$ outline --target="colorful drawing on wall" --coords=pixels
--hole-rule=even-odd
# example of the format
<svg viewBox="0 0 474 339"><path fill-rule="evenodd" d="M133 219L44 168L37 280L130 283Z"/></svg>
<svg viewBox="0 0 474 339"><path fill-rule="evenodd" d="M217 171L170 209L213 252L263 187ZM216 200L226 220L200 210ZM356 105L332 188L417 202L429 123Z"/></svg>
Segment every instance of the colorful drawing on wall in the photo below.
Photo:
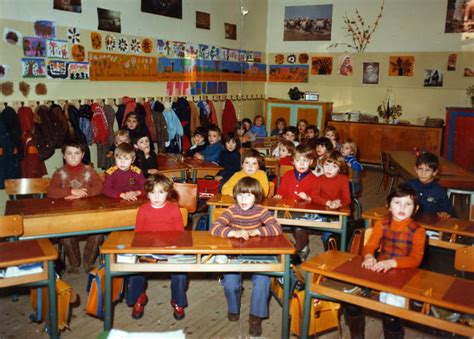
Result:
<svg viewBox="0 0 474 339"><path fill-rule="evenodd" d="M164 0L166 1L160 0L141 0L141 11L147 13L165 16L175 18L182 19L182 0Z"/></svg>
<svg viewBox="0 0 474 339"><path fill-rule="evenodd" d="M348 54L340 56L339 61L339 74L343 76L348 76L352 75L353 71L352 60L352 56Z"/></svg>
<svg viewBox="0 0 474 339"><path fill-rule="evenodd" d="M309 5L305 6L285 6L284 27L284 41L318 41L323 40L327 41L331 40L332 18L333 5Z"/></svg>
<svg viewBox="0 0 474 339"><path fill-rule="evenodd" d="M217 93L220 94L226 94L228 91L228 87L227 82L219 82L218 84L218 88Z"/></svg>
<svg viewBox="0 0 474 339"><path fill-rule="evenodd" d="M202 93L201 90L201 83L199 82L190 82L190 89L191 95L200 95Z"/></svg>
<svg viewBox="0 0 474 339"><path fill-rule="evenodd" d="M300 54L299 54L298 58L298 62L301 64L307 64L309 59L309 58L308 54L304 53Z"/></svg>
<svg viewBox="0 0 474 339"><path fill-rule="evenodd" d="M243 69L243 65L242 63L227 61L220 61L220 66L221 80L232 81L238 81L242 80Z"/></svg>
<svg viewBox="0 0 474 339"><path fill-rule="evenodd" d="M363 84L378 84L379 82L379 63L377 62L364 62L363 65Z"/></svg>
<svg viewBox="0 0 474 339"><path fill-rule="evenodd" d="M253 61L258 63L262 63L262 53L260 52L255 51L253 52L254 56L254 60Z"/></svg>
<svg viewBox="0 0 474 339"><path fill-rule="evenodd" d="M100 33L96 32L91 32L90 37L91 35L91 44L93 49L98 50L102 48L102 36Z"/></svg>
<svg viewBox="0 0 474 339"><path fill-rule="evenodd" d="M49 40L49 38L46 42L46 49L47 53L46 53L48 58L54 58L67 59L69 58L68 43L67 41L59 40Z"/></svg>
<svg viewBox="0 0 474 339"><path fill-rule="evenodd" d="M55 24L53 21L43 20L39 20L34 23L34 27L35 35L38 37L40 37L48 39L52 39L56 38L56 29Z"/></svg>
<svg viewBox="0 0 474 339"><path fill-rule="evenodd" d="M217 94L218 90L217 85L219 83L215 82L207 82L207 94Z"/></svg>
<svg viewBox="0 0 474 339"><path fill-rule="evenodd" d="M73 45L71 49L71 55L73 60L77 62L82 62L85 60L86 56L86 54L84 46L77 44L75 45Z"/></svg>
<svg viewBox="0 0 474 339"><path fill-rule="evenodd" d="M474 68L465 67L464 70L464 77L474 77Z"/></svg>
<svg viewBox="0 0 474 339"><path fill-rule="evenodd" d="M266 64L258 63L245 63L243 72L244 72L242 80L245 81L266 81Z"/></svg>
<svg viewBox="0 0 474 339"><path fill-rule="evenodd" d="M42 78L46 77L46 74L45 59L37 58L23 58L21 59L22 67L22 74L23 78Z"/></svg>
<svg viewBox="0 0 474 339"><path fill-rule="evenodd" d="M275 55L275 63L279 65L283 64L285 60L284 55L282 54L279 54Z"/></svg>
<svg viewBox="0 0 474 339"><path fill-rule="evenodd" d="M331 57L312 57L311 68L311 74L316 75L330 75L332 72L333 62L333 58Z"/></svg>
<svg viewBox="0 0 474 339"><path fill-rule="evenodd" d="M172 57L172 55L173 51L171 47L172 41L170 40L157 39L157 43L158 57Z"/></svg>
<svg viewBox="0 0 474 339"><path fill-rule="evenodd" d="M196 11L196 28L205 29L210 30L210 13Z"/></svg>
<svg viewBox="0 0 474 339"><path fill-rule="evenodd" d="M157 76L158 80L186 80L185 67L185 59L158 58L157 72Z"/></svg>
<svg viewBox="0 0 474 339"><path fill-rule="evenodd" d="M237 26L234 24L228 23L224 23L225 27L224 26L225 35L225 39L237 40Z"/></svg>
<svg viewBox="0 0 474 339"><path fill-rule="evenodd" d="M470 33L474 32L474 0L448 0L447 6L447 10L445 28L445 33Z"/></svg>
<svg viewBox="0 0 474 339"><path fill-rule="evenodd" d="M10 44L17 46L21 46L22 40L23 40L23 36L21 32L15 30L7 27L5 27L3 31L3 37L4 41Z"/></svg>
<svg viewBox="0 0 474 339"><path fill-rule="evenodd" d="M80 31L78 28L72 27L68 29L68 34L67 32L68 37L68 41L72 43L73 44L77 44L81 43L81 38Z"/></svg>
<svg viewBox="0 0 474 339"><path fill-rule="evenodd" d="M54 3L53 8L57 10L70 11L68 12L81 13L82 11L82 3L81 5L82 0L54 0Z"/></svg>
<svg viewBox="0 0 474 339"><path fill-rule="evenodd" d="M269 74L269 82L292 82L307 83L308 81L309 65L270 65Z"/></svg>
<svg viewBox="0 0 474 339"><path fill-rule="evenodd" d="M167 82L166 87L166 95L168 96L172 96L174 91L174 82Z"/></svg>
<svg viewBox="0 0 474 339"><path fill-rule="evenodd" d="M207 94L207 82L201 82L201 90L202 94Z"/></svg>
<svg viewBox="0 0 474 339"><path fill-rule="evenodd" d="M47 68L47 72L48 78L53 79L66 79L68 76L68 66L66 61L60 60L48 60Z"/></svg>
<svg viewBox="0 0 474 339"><path fill-rule="evenodd" d="M447 70L450 71L454 71L456 70L457 54L455 53L450 53L448 57Z"/></svg>
<svg viewBox="0 0 474 339"><path fill-rule="evenodd" d="M68 63L68 67L69 79L72 80L89 80L90 74L90 64L87 62L70 62Z"/></svg>
<svg viewBox="0 0 474 339"><path fill-rule="evenodd" d="M202 44L199 44L198 54L197 57L198 59L209 60L218 60L219 58L220 51L219 47L206 45Z"/></svg>
<svg viewBox="0 0 474 339"><path fill-rule="evenodd" d="M415 56L390 56L389 63L389 76L413 76L414 72L414 66Z"/></svg>
<svg viewBox="0 0 474 339"><path fill-rule="evenodd" d="M121 33L121 20L119 11L114 11L102 8L97 8L98 16L98 29L101 30L114 32Z"/></svg>
<svg viewBox="0 0 474 339"><path fill-rule="evenodd" d="M238 62L239 60L239 50L224 48L220 48L220 54L219 59L225 61L231 61Z"/></svg>
<svg viewBox="0 0 474 339"><path fill-rule="evenodd" d="M8 76L9 65L4 64L0 64L0 79L6 79Z"/></svg>
<svg viewBox="0 0 474 339"><path fill-rule="evenodd" d="M151 39L147 38L146 38L142 40L141 45L142 51L147 54L151 53L153 48L153 44Z"/></svg>
<svg viewBox="0 0 474 339"><path fill-rule="evenodd" d="M196 66L197 71L196 75L196 79L199 80L203 81L208 80L221 80L220 74L219 69L220 71L220 61L205 60L201 59L197 59L196 62Z"/></svg>
<svg viewBox="0 0 474 339"><path fill-rule="evenodd" d="M105 47L107 51L113 51L115 50L117 45L115 36L110 34L107 34L105 37Z"/></svg>
<svg viewBox="0 0 474 339"><path fill-rule="evenodd" d="M443 85L443 74L441 70L435 69L431 69L433 70L425 70L424 83L424 87L442 87Z"/></svg>
<svg viewBox="0 0 474 339"><path fill-rule="evenodd" d="M132 38L130 41L130 48L131 52L136 53L138 53L137 54L141 52L141 43L140 39L136 38Z"/></svg>
<svg viewBox="0 0 474 339"><path fill-rule="evenodd" d="M188 43L186 44L185 57L191 59L196 59L198 54L199 48L199 44L193 43Z"/></svg>
<svg viewBox="0 0 474 339"><path fill-rule="evenodd" d="M127 38L122 37L118 39L118 43L117 46L118 50L124 53L128 52L129 47Z"/></svg>
<svg viewBox="0 0 474 339"><path fill-rule="evenodd" d="M46 55L46 40L42 38L32 37L24 37L23 40L23 45L24 55L30 57L45 57Z"/></svg>
<svg viewBox="0 0 474 339"><path fill-rule="evenodd" d="M178 81L174 83L175 87L175 95L180 96L184 95L183 94L182 92L183 88L183 82L179 81Z"/></svg>
<svg viewBox="0 0 474 339"><path fill-rule="evenodd" d="M90 79L96 81L107 81L111 80L124 81L157 81L157 58L153 57L132 55L107 53L89 52L88 58L90 63Z"/></svg>
<svg viewBox="0 0 474 339"><path fill-rule="evenodd" d="M287 57L287 62L290 64L294 64L296 61L296 55L294 54L289 54Z"/></svg>

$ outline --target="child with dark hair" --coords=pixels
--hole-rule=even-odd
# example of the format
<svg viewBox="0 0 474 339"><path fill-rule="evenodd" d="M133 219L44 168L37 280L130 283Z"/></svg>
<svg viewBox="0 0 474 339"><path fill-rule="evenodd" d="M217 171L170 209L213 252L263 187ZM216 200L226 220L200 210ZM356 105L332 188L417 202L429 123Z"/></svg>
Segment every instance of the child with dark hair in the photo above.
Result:
<svg viewBox="0 0 474 339"><path fill-rule="evenodd" d="M282 136L284 132L284 128L286 127L286 121L285 119L280 117L280 118L277 119L275 123L275 130L274 128L271 132L271 136Z"/></svg>
<svg viewBox="0 0 474 339"><path fill-rule="evenodd" d="M203 152L208 145L207 140L207 133L205 128L199 127L195 129L193 136L193 144L188 150L186 153L187 158L188 157L192 157L197 153Z"/></svg>
<svg viewBox="0 0 474 339"><path fill-rule="evenodd" d="M244 118L243 120L242 118L242 123L245 129L246 133L249 132L252 126L252 121L248 118Z"/></svg>
<svg viewBox="0 0 474 339"><path fill-rule="evenodd" d="M292 166L293 164L293 157L295 153L295 149L296 149L292 141L283 140L278 144L279 150L279 156L280 166Z"/></svg>
<svg viewBox="0 0 474 339"><path fill-rule="evenodd" d="M297 139L300 143L304 143L306 139L306 130L308 125L308 121L304 119L300 119L302 120L299 120L297 125L298 133Z"/></svg>
<svg viewBox="0 0 474 339"><path fill-rule="evenodd" d="M215 180L220 181L219 189L237 172L240 170L240 164L241 160L240 151L241 146L239 137L235 133L231 132L225 136L223 141L224 143L225 149L222 153L219 163L220 166L225 167L215 176Z"/></svg>
<svg viewBox="0 0 474 339"><path fill-rule="evenodd" d="M158 167L157 156L155 152L151 149L150 144L150 140L148 135L143 135L145 136L137 137L133 142L134 146L136 150L136 159L134 164L142 170L145 177L146 178L153 174L158 174Z"/></svg>
<svg viewBox="0 0 474 339"><path fill-rule="evenodd" d="M306 145L312 149L314 150L316 147L316 143L319 136L319 129L314 125L308 125L306 129L306 136L305 145Z"/></svg>
<svg viewBox="0 0 474 339"><path fill-rule="evenodd" d="M283 137L284 139L293 143L295 147L299 145L299 143L296 139L298 135L298 129L293 126L289 126L284 129ZM279 157L279 145L277 145L277 147L273 150L272 155L272 156L277 157Z"/></svg>
<svg viewBox="0 0 474 339"><path fill-rule="evenodd" d="M265 125L264 119L262 115L256 115L254 119L254 123L252 127L251 125L250 132L250 133L254 134L257 137L266 137L267 135L267 131Z"/></svg>
<svg viewBox="0 0 474 339"><path fill-rule="evenodd" d="M324 174L323 167L323 163L329 152L333 151L333 146L331 142L328 138L324 137L321 137L316 140L316 157L317 155L315 169L313 170L313 174L317 176L320 176Z"/></svg>
<svg viewBox="0 0 474 339"><path fill-rule="evenodd" d="M235 128L235 132L239 138L241 143L242 148L250 148L251 146L251 142L256 140L256 136L253 134L249 132L247 132L245 125L242 120L241 121L237 123Z"/></svg>
<svg viewBox="0 0 474 339"><path fill-rule="evenodd" d="M324 131L324 136L330 140L333 146L333 149L340 151L340 147L341 147L340 143L337 141L338 137L337 130L334 126L327 126Z"/></svg>
<svg viewBox="0 0 474 339"><path fill-rule="evenodd" d="M222 133L219 127L213 125L208 128L208 144L206 148L201 152L196 152L194 156L197 160L198 159L204 160L210 162L218 162L220 158L221 154L224 149L223 143L222 145L221 140Z"/></svg>

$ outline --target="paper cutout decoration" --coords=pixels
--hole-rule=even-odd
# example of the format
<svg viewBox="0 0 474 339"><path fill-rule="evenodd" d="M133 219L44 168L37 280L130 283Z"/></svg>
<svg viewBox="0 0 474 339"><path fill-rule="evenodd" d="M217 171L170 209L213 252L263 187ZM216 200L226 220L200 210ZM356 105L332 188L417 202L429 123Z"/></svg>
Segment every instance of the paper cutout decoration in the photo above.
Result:
<svg viewBox="0 0 474 339"><path fill-rule="evenodd" d="M424 85L424 87L442 87L443 85L443 74L441 70L435 69L427 69L429 70L425 70Z"/></svg>
<svg viewBox="0 0 474 339"><path fill-rule="evenodd" d="M31 88L29 84L27 82L23 81L22 80L19 84L19 89L21 93L22 93L24 97L27 97L29 94Z"/></svg>
<svg viewBox="0 0 474 339"><path fill-rule="evenodd" d="M39 20L34 23L34 27L35 35L38 37L40 37L48 39L52 39L56 38L56 31L55 24L53 21L43 20Z"/></svg>
<svg viewBox="0 0 474 339"><path fill-rule="evenodd" d="M68 63L68 67L69 79L72 80L88 80L89 78L89 63L87 62L70 62Z"/></svg>
<svg viewBox="0 0 474 339"><path fill-rule="evenodd" d="M182 94L186 96L190 94L190 91L189 82L183 82L182 91L184 93Z"/></svg>
<svg viewBox="0 0 474 339"><path fill-rule="evenodd" d="M47 88L46 84L42 83L38 83L35 87L35 93L38 95L46 95L47 93Z"/></svg>
<svg viewBox="0 0 474 339"><path fill-rule="evenodd" d="M45 59L37 58L23 58L21 59L22 67L22 76L25 78L42 78L46 77L46 74Z"/></svg>
<svg viewBox="0 0 474 339"><path fill-rule="evenodd" d="M330 75L332 72L332 57L312 57L312 61L311 74L316 75Z"/></svg>
<svg viewBox="0 0 474 339"><path fill-rule="evenodd" d="M68 40L73 44L77 44L81 43L81 38L79 29L74 27L72 27L68 29Z"/></svg>
<svg viewBox="0 0 474 339"><path fill-rule="evenodd" d="M129 48L127 39L122 37L118 39L118 48L121 52L125 53L128 52L128 48Z"/></svg>
<svg viewBox="0 0 474 339"><path fill-rule="evenodd" d="M174 83L172 82L167 82L166 87L166 96L171 96L173 95L174 87Z"/></svg>
<svg viewBox="0 0 474 339"><path fill-rule="evenodd" d="M414 66L415 56L390 56L389 63L389 76L413 76L414 72Z"/></svg>
<svg viewBox="0 0 474 339"><path fill-rule="evenodd" d="M292 82L307 83L308 81L309 65L270 65L269 74L269 82Z"/></svg>
<svg viewBox="0 0 474 339"><path fill-rule="evenodd" d="M32 37L24 37L23 40L23 45L24 55L30 57L45 57L46 55L46 40L42 38Z"/></svg>
<svg viewBox="0 0 474 339"><path fill-rule="evenodd" d="M275 57L275 63L280 65L281 64L285 63L284 62L284 55L282 54L277 54Z"/></svg>
<svg viewBox="0 0 474 339"><path fill-rule="evenodd" d="M23 36L20 32L10 28L6 27L5 26L3 33L3 37L4 41L8 43L16 46L20 46L22 42L23 38Z"/></svg>
<svg viewBox="0 0 474 339"><path fill-rule="evenodd" d="M71 55L73 60L77 62L82 62L85 60L86 54L84 46L77 44L75 45L73 45L71 49Z"/></svg>
<svg viewBox="0 0 474 339"><path fill-rule="evenodd" d="M448 59L447 70L450 71L454 71L456 70L457 54L455 53L451 53L450 55L449 53Z"/></svg>
<svg viewBox="0 0 474 339"><path fill-rule="evenodd" d="M309 58L308 54L304 53L303 53L298 56L298 62L301 64L307 64L309 59Z"/></svg>
<svg viewBox="0 0 474 339"><path fill-rule="evenodd" d="M183 86L183 82L179 81L175 82L175 95L177 96L181 96L183 95L182 90Z"/></svg>
<svg viewBox="0 0 474 339"><path fill-rule="evenodd" d="M91 44L93 48L94 49L98 50L102 48L102 37L100 33L96 32L91 32Z"/></svg>
<svg viewBox="0 0 474 339"><path fill-rule="evenodd" d="M48 60L47 68L47 72L48 78L53 79L66 79L68 76L68 66L66 61L60 60Z"/></svg>
<svg viewBox="0 0 474 339"><path fill-rule="evenodd" d="M68 45L67 41L59 40L50 40L48 39L46 43L46 47L47 55L48 58L53 58L68 59L69 57Z"/></svg>
<svg viewBox="0 0 474 339"><path fill-rule="evenodd" d="M185 52L186 58L192 59L196 59L198 54L199 46L199 44L189 43L186 46L186 50Z"/></svg>
<svg viewBox="0 0 474 339"><path fill-rule="evenodd" d="M114 51L116 48L116 39L114 35L111 35L109 34L105 36L105 44L106 50L110 51Z"/></svg>
<svg viewBox="0 0 474 339"><path fill-rule="evenodd" d="M122 81L157 81L157 58L153 57L142 56L121 54L104 53L94 52L89 52L88 57L90 64L90 79L96 81L107 81L111 80Z"/></svg>
<svg viewBox="0 0 474 339"><path fill-rule="evenodd" d="M218 85L218 93L221 94L226 94L228 92L227 87L227 82L219 82Z"/></svg>
<svg viewBox="0 0 474 339"><path fill-rule="evenodd" d="M464 77L474 77L474 68L465 67L464 70Z"/></svg>
<svg viewBox="0 0 474 339"><path fill-rule="evenodd" d="M294 54L290 54L289 56L288 54L287 61L290 64L294 64L296 61L296 56Z"/></svg>
<svg viewBox="0 0 474 339"><path fill-rule="evenodd" d="M134 38L133 37L130 41L130 48L131 52L136 53L138 53L137 54L141 52L141 43L140 39Z"/></svg>
<svg viewBox="0 0 474 339"><path fill-rule="evenodd" d="M8 74L9 66L5 64L0 64L0 79L6 79Z"/></svg>
<svg viewBox="0 0 474 339"><path fill-rule="evenodd" d="M346 55L342 55L339 60L339 74L344 76L348 76L352 75L353 72L352 59L351 55L347 54Z"/></svg>
<svg viewBox="0 0 474 339"><path fill-rule="evenodd" d="M5 81L7 82L0 83L1 93L5 96L9 96L13 94L14 92L14 86L13 82L9 81Z"/></svg>
<svg viewBox="0 0 474 339"><path fill-rule="evenodd" d="M151 52L153 48L153 44L151 39L146 38L142 40L141 45L142 51L147 54L151 53Z"/></svg>

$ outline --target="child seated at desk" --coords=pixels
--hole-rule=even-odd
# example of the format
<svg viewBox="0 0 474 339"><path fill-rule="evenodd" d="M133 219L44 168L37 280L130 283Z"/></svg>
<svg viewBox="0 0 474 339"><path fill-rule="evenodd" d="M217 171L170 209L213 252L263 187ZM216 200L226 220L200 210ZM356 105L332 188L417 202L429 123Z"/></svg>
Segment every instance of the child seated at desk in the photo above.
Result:
<svg viewBox="0 0 474 339"><path fill-rule="evenodd" d="M136 149L136 156L135 165L140 168L143 172L144 176L147 177L153 174L158 174L158 167L157 156L155 152L151 149L150 144L150 139L148 135L144 135L136 138L133 142L134 146Z"/></svg>
<svg viewBox="0 0 474 339"><path fill-rule="evenodd" d="M308 125L306 129L306 136L305 145L306 145L312 149L314 150L316 147L316 142L319 136L319 129L315 126L317 125Z"/></svg>
<svg viewBox="0 0 474 339"><path fill-rule="evenodd" d="M373 229L369 239L363 250L364 260L361 267L377 272L386 272L393 268L415 268L419 266L423 257L425 245L425 230L414 222L412 218L418 207L416 192L406 184L400 184L389 194L386 201L390 216L377 222ZM361 308L353 305L346 305L345 310L346 322L349 327L352 338L364 338L365 320ZM404 332L400 319L383 314L382 319L385 338L403 338ZM380 248L378 256L374 255L375 251Z"/></svg>
<svg viewBox="0 0 474 339"><path fill-rule="evenodd" d="M136 201L139 196L143 194L143 187L145 180L141 169L131 164L135 161L136 155L133 145L125 143L121 143L115 150L114 154L116 165L108 169L105 173L104 191L103 192L104 195L112 198L118 198L130 201Z"/></svg>
<svg viewBox="0 0 474 339"><path fill-rule="evenodd" d="M281 227L277 221L268 210L256 204L263 198L262 187L256 179L249 177L244 177L237 182L233 189L233 195L234 199L237 203L229 207L210 227L210 234L217 237L232 238L239 238L243 240L247 240L251 237L260 236L276 236L282 233ZM249 323L249 334L252 336L260 336L262 333L262 318L268 318L269 314L268 310L270 294L270 276L258 274L253 274L251 279L253 285L250 310ZM238 321L240 317L241 295L241 273L228 273L221 279L228 305L228 319L233 322Z"/></svg>
<svg viewBox="0 0 474 339"><path fill-rule="evenodd" d="M324 162L329 153L333 150L333 146L331 142L328 138L324 137L320 137L316 142L316 156L317 156L316 160L315 169L313 170L313 174L318 177L324 174L323 165Z"/></svg>
<svg viewBox="0 0 474 339"><path fill-rule="evenodd" d="M304 119L302 119L298 121L297 125L298 133L297 140L301 143L305 143L306 137L306 130L308 126L308 121Z"/></svg>
<svg viewBox="0 0 474 339"><path fill-rule="evenodd" d="M286 121L285 119L280 117L280 118L277 119L275 123L275 127L271 132L271 136L282 136L284 132L284 128L286 127Z"/></svg>
<svg viewBox="0 0 474 339"><path fill-rule="evenodd" d="M116 147L122 143L127 143L131 144L131 139L128 130L122 129L120 129L114 132L114 143L111 145L107 154L107 158L113 158Z"/></svg>
<svg viewBox="0 0 474 339"><path fill-rule="evenodd" d="M361 164L357 158L357 146L354 141L350 140L346 140L341 146L341 152L347 165L350 169L351 173L351 181L353 190L352 194L358 194L361 190L361 176L363 168Z"/></svg>
<svg viewBox="0 0 474 339"><path fill-rule="evenodd" d="M235 128L235 132L239 137L241 144L243 148L250 148L251 146L251 142L256 140L256 136L253 134L247 131L245 125L243 121L237 123Z"/></svg>
<svg viewBox="0 0 474 339"><path fill-rule="evenodd" d="M193 136L193 144L188 150L186 153L187 158L188 157L194 157L195 154L204 151L208 145L207 140L207 133L204 127L199 127L195 129Z"/></svg>
<svg viewBox="0 0 474 339"><path fill-rule="evenodd" d="M254 134L257 137L267 137L267 131L265 125L264 119L262 115L256 115L254 119L254 123L252 127L251 125L250 132L250 133Z"/></svg>
<svg viewBox="0 0 474 339"><path fill-rule="evenodd" d="M199 153L199 152L195 153L194 158L207 161L208 162L218 162L220 158L221 154L224 149L223 143L222 145L221 140L222 133L219 127L212 125L208 130L208 145L203 151Z"/></svg>
<svg viewBox="0 0 474 339"><path fill-rule="evenodd" d="M299 145L299 143L296 139L298 134L298 130L297 128L293 126L289 126L284 129L283 137L284 139L293 143L295 147ZM279 157L279 143L272 153L272 156L277 157Z"/></svg>
<svg viewBox="0 0 474 339"><path fill-rule="evenodd" d="M76 140L69 140L64 143L62 147L63 157L66 163L63 167L55 171L50 181L47 193L48 198L63 198L67 200L72 200L90 197L100 194L103 189L103 185L102 181L93 167L82 163L82 159L84 156L84 147L82 143ZM63 246L70 265L67 271L69 273L78 273L81 261L78 237L67 237L60 240ZM86 245L84 250L83 263L84 269L88 272L93 266L98 254L99 246L103 240L103 234L96 234L92 235L88 235Z"/></svg>
<svg viewBox="0 0 474 339"><path fill-rule="evenodd" d="M241 146L239 137L235 133L231 132L225 136L224 141L225 149L222 153L219 163L224 169L218 172L214 179L220 182L219 187L220 188L237 172L240 170L240 166L241 160L240 150Z"/></svg>
<svg viewBox="0 0 474 339"><path fill-rule="evenodd" d="M144 185L144 190L147 196L150 201L144 204L138 209L135 229L135 233L146 232L184 231L184 227L180 210L177 204L168 200L173 189L173 184L172 180L161 174L150 175ZM173 315L176 320L180 320L185 317L185 313L184 309L187 305L186 295L187 277L185 273L171 273L171 305L173 309ZM144 308L149 299L145 292L146 278L142 275L135 275L130 279L133 279L134 287L134 295L138 295L137 301L128 301L133 304L132 317L137 320L142 317L144 313Z"/></svg>
<svg viewBox="0 0 474 339"><path fill-rule="evenodd" d="M291 142L286 140L282 140L278 145L279 149L279 156L280 166L293 166L293 157L295 154L295 147L293 143Z"/></svg>

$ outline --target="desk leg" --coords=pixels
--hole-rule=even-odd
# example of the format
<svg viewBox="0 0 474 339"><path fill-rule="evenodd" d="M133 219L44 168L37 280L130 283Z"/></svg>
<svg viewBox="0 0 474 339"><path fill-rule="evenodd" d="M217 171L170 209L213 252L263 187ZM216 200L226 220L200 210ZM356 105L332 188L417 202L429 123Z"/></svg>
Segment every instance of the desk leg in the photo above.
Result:
<svg viewBox="0 0 474 339"><path fill-rule="evenodd" d="M208 227L210 230L213 221L212 218L215 206L211 205L209 207L209 214Z"/></svg>
<svg viewBox="0 0 474 339"><path fill-rule="evenodd" d="M303 312L303 319L301 331L301 338L303 339L308 338L308 334L310 318L311 301L310 288L310 284L311 274L308 272L306 272L306 277L304 305Z"/></svg>
<svg viewBox="0 0 474 339"><path fill-rule="evenodd" d="M181 170L181 178L186 182L187 177L186 176L186 171L185 170Z"/></svg>
<svg viewBox="0 0 474 339"><path fill-rule="evenodd" d="M192 170L191 174L192 180L193 181L191 182L196 183L197 179L197 170L193 169Z"/></svg>
<svg viewBox="0 0 474 339"><path fill-rule="evenodd" d="M106 254L105 257L105 303L104 326L104 331L110 331L112 327L112 278L110 268L110 254Z"/></svg>
<svg viewBox="0 0 474 339"><path fill-rule="evenodd" d="M342 216L342 220L341 239L341 251L345 251L346 250L347 234L347 216Z"/></svg>
<svg viewBox="0 0 474 339"><path fill-rule="evenodd" d="M282 332L281 337L286 339L289 338L289 312L290 290L290 256L285 254L285 270L284 274L283 293L283 298L282 321Z"/></svg>
<svg viewBox="0 0 474 339"><path fill-rule="evenodd" d="M58 327L57 301L56 286L56 278L54 266L54 261L50 260L48 263L48 286L49 308L49 322L50 334L51 338L59 338Z"/></svg>

